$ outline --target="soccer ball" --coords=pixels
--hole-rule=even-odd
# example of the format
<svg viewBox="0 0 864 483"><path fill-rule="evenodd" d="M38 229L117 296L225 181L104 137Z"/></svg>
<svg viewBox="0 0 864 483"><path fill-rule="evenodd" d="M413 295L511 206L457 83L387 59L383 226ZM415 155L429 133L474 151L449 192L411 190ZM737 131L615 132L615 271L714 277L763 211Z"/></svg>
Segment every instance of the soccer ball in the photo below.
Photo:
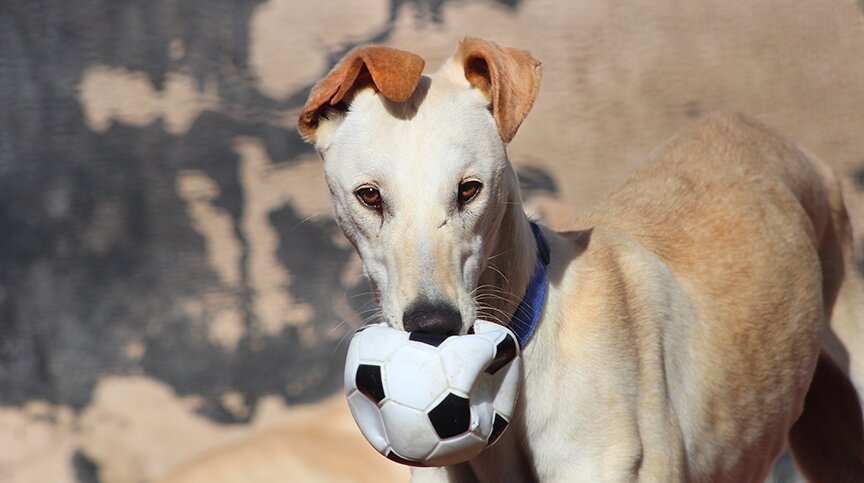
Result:
<svg viewBox="0 0 864 483"><path fill-rule="evenodd" d="M345 391L352 414L362 433L375 449L393 461L413 466L441 466L459 463L471 459L497 440L511 420L517 396L521 369L517 339L511 331L501 325L478 320L474 326L474 333L460 336L443 336L420 333L411 333L381 325L369 326L354 336L349 347L345 371Z"/></svg>

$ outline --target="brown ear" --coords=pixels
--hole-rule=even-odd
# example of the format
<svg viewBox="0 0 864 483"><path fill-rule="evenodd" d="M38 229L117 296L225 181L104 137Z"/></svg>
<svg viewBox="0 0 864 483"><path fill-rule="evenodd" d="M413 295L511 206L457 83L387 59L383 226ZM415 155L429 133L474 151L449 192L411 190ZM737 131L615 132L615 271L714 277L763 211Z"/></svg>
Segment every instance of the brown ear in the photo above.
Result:
<svg viewBox="0 0 864 483"><path fill-rule="evenodd" d="M530 111L539 89L542 72L541 64L526 51L517 49L502 47L492 42L476 38L466 37L461 43L457 52L457 58L461 59L467 80L475 87L481 90L490 99L493 114L502 140L507 144L514 137L520 125Z"/></svg>
<svg viewBox="0 0 864 483"><path fill-rule="evenodd" d="M308 142L315 142L315 134L323 108L338 105L353 89L371 83L385 98L398 102L406 100L414 91L420 78L425 62L421 57L411 53L391 48L376 46L364 46L353 49L329 72L327 76L316 84L310 93L309 97L301 112L298 123L298 128L301 135Z"/></svg>

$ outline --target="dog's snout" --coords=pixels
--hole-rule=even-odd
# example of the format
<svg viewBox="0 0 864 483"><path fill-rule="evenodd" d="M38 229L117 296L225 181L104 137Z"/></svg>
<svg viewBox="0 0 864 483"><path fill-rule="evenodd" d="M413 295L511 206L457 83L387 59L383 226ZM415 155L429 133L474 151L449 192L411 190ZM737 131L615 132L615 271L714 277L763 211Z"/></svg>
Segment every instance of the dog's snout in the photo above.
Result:
<svg viewBox="0 0 864 483"><path fill-rule="evenodd" d="M451 335L458 334L462 324L460 310L445 302L435 302L423 301L412 304L403 314L403 326L406 331L411 332L420 332L447 335Z"/></svg>

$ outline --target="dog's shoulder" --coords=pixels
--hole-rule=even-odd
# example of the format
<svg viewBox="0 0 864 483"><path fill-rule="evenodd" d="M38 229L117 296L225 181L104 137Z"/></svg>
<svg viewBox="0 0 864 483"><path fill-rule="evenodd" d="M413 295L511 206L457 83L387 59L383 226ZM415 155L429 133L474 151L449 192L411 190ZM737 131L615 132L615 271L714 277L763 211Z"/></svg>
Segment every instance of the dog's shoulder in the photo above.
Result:
<svg viewBox="0 0 864 483"><path fill-rule="evenodd" d="M552 279L560 278L563 291L573 295L571 302L576 305L586 305L586 309L594 313L591 318L599 320L607 318L602 314L608 314L613 319L619 318L617 314L639 311L641 303L637 299L646 301L655 290L672 285L671 275L661 260L653 253L622 231L610 226L597 225L580 230L562 232L557 246L553 247L553 263L550 267Z"/></svg>

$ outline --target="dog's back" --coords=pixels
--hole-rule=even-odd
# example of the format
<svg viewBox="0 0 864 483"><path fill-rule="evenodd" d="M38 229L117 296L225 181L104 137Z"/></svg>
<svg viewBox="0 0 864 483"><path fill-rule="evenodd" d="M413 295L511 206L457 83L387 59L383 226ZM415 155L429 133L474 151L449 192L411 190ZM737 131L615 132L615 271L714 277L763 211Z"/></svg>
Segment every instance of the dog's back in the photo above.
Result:
<svg viewBox="0 0 864 483"><path fill-rule="evenodd" d="M683 324L673 322L662 327L668 397L679 423L690 473L710 481L748 481L755 475L737 473L744 469L767 468L786 443L785 433L802 414L789 440L798 465L807 476L818 481L838 481L864 475L864 433L861 426L861 411L854 388L828 356L815 347L825 329L844 277L854 277L850 253L850 233L838 183L831 171L761 125L740 115L715 114L655 151L643 167L580 221L581 227L603 227L638 243L664 263L689 300L696 317ZM676 342L687 340L690 347L682 351ZM800 402L810 387L803 411Z"/></svg>

